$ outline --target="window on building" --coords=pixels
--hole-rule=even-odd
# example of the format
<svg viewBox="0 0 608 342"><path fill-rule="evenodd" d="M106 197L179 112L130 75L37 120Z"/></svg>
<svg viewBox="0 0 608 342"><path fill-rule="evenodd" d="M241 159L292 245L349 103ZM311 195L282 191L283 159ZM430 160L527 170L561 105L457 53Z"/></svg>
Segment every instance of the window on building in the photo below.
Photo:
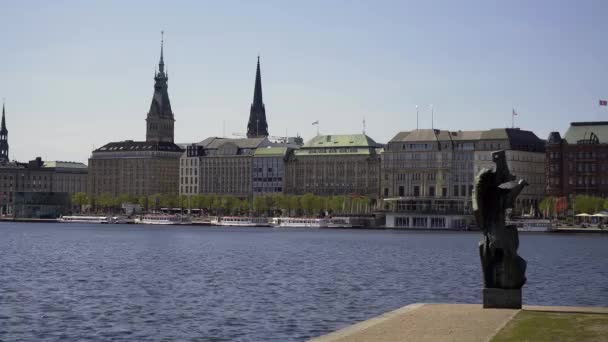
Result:
<svg viewBox="0 0 608 342"><path fill-rule="evenodd" d="M401 197L405 196L404 186L399 186L399 196Z"/></svg>
<svg viewBox="0 0 608 342"><path fill-rule="evenodd" d="M420 186L414 186L414 196L420 196Z"/></svg>
<svg viewBox="0 0 608 342"><path fill-rule="evenodd" d="M442 190L442 197L447 197L447 193L448 191L446 190L449 190L445 187L443 187Z"/></svg>
<svg viewBox="0 0 608 342"><path fill-rule="evenodd" d="M434 186L430 186L429 189L429 195L430 197L434 197L435 195L435 188Z"/></svg>
<svg viewBox="0 0 608 342"><path fill-rule="evenodd" d="M459 196L458 189L458 185L454 185L453 188L453 196L457 197Z"/></svg>
<svg viewBox="0 0 608 342"><path fill-rule="evenodd" d="M384 197L388 197L389 195L389 190L388 188L384 188Z"/></svg>

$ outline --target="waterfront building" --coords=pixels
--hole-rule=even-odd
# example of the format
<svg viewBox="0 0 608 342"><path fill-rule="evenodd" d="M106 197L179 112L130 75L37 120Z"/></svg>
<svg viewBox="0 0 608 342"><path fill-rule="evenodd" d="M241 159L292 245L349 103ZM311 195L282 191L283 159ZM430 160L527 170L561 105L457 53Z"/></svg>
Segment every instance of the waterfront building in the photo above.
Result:
<svg viewBox="0 0 608 342"><path fill-rule="evenodd" d="M319 135L309 141L292 155L288 158L285 187L284 191L288 194L301 195L307 193L323 196L344 195L366 196L375 199L379 198L380 176L380 155L382 151L382 145L377 143L371 138L364 134L355 134L351 135Z"/></svg>
<svg viewBox="0 0 608 342"><path fill-rule="evenodd" d="M252 179L253 193L254 196L271 194L282 194L285 187L285 179L286 161L292 154L295 149L285 146L281 146L275 147L270 146L266 147L257 148L253 157Z"/></svg>
<svg viewBox="0 0 608 342"><path fill-rule="evenodd" d="M453 132L436 129L420 129L409 132L401 132L389 141L382 156L382 193L387 211L386 226L393 228L433 228L464 227L471 222L471 198L474 181L474 170L473 166L475 146L481 135L480 131L464 131Z"/></svg>
<svg viewBox="0 0 608 342"><path fill-rule="evenodd" d="M483 168L494 168L491 156L492 151L504 149L507 154L507 162L512 172L521 178L529 179L531 186L522 193L514 211L520 215L532 205L537 205L543 195L542 186L544 179L541 171L544 166L544 155L543 142L530 131L506 128L483 131L451 131L435 129L420 129L409 132L400 132L388 143L382 156L382 194L387 211L386 226L393 228L462 228L473 223L472 210L472 200L475 175Z"/></svg>
<svg viewBox="0 0 608 342"><path fill-rule="evenodd" d="M547 164L545 169L547 182L546 187L547 196L570 197L581 194L604 197L608 196L608 121L598 121L596 122L572 122L562 139L560 132L550 132L546 146L546 152Z"/></svg>
<svg viewBox="0 0 608 342"><path fill-rule="evenodd" d="M545 142L530 131L512 128L492 129L483 132L475 152L475 175L483 168L494 168L495 164L492 160L491 153L496 150L504 149L506 153L506 158L509 169L517 178L526 180L529 185L525 187L516 199L515 206L513 213L517 215L538 215L538 205L545 196L546 179L545 174L546 157L545 148Z"/></svg>
<svg viewBox="0 0 608 342"><path fill-rule="evenodd" d="M247 137L251 138L268 137L268 126L266 116L265 106L263 102L261 78L259 55L258 57L255 81L253 101L250 110L250 114L247 127Z"/></svg>
<svg viewBox="0 0 608 342"><path fill-rule="evenodd" d="M56 161L44 161L39 157L26 163L9 160L9 149L5 107L3 103L2 116L0 127L0 215L7 215L19 217L30 217L51 216L59 214L58 207L62 210L69 209L69 198L74 193L87 191L88 168L85 164L76 162ZM56 204L54 199L60 199Z"/></svg>
<svg viewBox="0 0 608 342"><path fill-rule="evenodd" d="M168 76L165 69L163 47L163 43L161 39L161 50L158 70L154 76L154 93L146 120L146 141L138 141L128 140L117 142L111 142L93 151L89 163L90 172L89 183L89 191L92 196L98 196L105 194L116 196L125 194L133 196L147 196L159 193L177 193L179 188L179 160L184 149L174 143L174 115L172 111L168 93Z"/></svg>
<svg viewBox="0 0 608 342"><path fill-rule="evenodd" d="M12 162L0 164L0 210L3 215L15 215L15 205L23 205L19 207L25 212L29 212L24 203L20 203L18 199L27 199L27 206L44 205L35 202L36 198L42 198L46 200L50 198L63 198L69 198L74 193L87 191L88 168L85 164L76 162L54 161L43 162L40 157L27 163ZM40 193L44 195L28 195L31 193Z"/></svg>
<svg viewBox="0 0 608 342"><path fill-rule="evenodd" d="M230 195L241 198L250 198L252 194L252 168L254 156L257 149L264 148L274 145L266 137L233 139L228 138L210 137L198 143L187 146L179 161L179 194L189 196L196 194Z"/></svg>

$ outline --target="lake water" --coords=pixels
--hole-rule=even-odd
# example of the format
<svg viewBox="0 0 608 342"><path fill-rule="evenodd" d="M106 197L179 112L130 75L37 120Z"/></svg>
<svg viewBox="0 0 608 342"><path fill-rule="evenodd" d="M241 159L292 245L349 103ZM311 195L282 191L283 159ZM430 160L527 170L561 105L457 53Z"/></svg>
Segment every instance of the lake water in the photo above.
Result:
<svg viewBox="0 0 608 342"><path fill-rule="evenodd" d="M0 341L302 341L415 302L480 303L482 282L477 247L480 233L446 232L410 232L355 230L307 230L260 228L156 227L137 225L107 225L0 223ZM608 235L591 235L522 234L520 253L528 262L528 282L524 288L524 304L608 306Z"/></svg>

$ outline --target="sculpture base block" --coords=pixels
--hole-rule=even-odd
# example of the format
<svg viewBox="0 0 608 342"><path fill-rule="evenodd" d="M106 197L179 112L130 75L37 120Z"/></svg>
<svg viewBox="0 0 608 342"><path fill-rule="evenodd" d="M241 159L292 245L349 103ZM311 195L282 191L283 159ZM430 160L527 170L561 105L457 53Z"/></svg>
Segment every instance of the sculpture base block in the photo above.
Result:
<svg viewBox="0 0 608 342"><path fill-rule="evenodd" d="M483 308L492 308L515 309L521 309L522 305L522 294L521 289L511 289L489 288L483 288Z"/></svg>

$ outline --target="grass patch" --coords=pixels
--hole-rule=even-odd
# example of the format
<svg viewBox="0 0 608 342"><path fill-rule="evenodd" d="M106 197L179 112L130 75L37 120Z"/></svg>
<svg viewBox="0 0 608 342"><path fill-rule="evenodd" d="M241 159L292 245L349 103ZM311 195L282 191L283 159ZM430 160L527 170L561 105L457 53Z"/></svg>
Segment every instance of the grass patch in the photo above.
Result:
<svg viewBox="0 0 608 342"><path fill-rule="evenodd" d="M515 316L492 340L492 342L521 341L532 341L536 342L549 341L608 341L608 314L575 313L555 312L527 311L523 310Z"/></svg>

